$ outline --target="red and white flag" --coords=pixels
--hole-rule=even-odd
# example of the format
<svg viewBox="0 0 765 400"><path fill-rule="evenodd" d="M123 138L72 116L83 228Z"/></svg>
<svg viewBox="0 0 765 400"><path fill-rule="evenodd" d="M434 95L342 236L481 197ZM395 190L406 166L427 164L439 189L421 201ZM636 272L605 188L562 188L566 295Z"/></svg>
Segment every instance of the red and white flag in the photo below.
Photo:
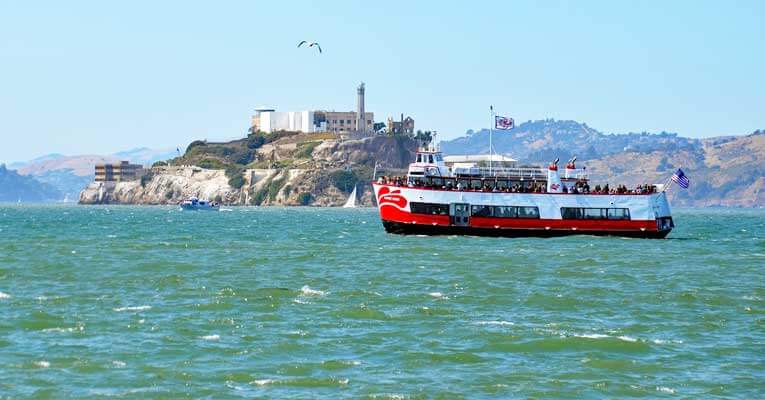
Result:
<svg viewBox="0 0 765 400"><path fill-rule="evenodd" d="M499 116L495 116L495 129L502 130L506 130L513 129L514 127L514 122L513 118Z"/></svg>

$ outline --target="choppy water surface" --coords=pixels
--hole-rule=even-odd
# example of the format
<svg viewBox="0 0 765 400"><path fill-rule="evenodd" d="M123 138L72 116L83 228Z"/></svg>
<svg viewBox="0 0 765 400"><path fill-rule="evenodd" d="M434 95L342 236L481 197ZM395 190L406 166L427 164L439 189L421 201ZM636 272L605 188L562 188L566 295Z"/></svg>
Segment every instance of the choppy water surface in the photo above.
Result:
<svg viewBox="0 0 765 400"><path fill-rule="evenodd" d="M384 233L375 210L240 208L227 212L183 212L167 207L13 206L0 206L0 397L128 397L151 398L203 397L346 398L574 397L763 398L765 391L765 215L762 210L682 210L676 213L677 228L667 240L578 237L543 239L395 236Z"/></svg>

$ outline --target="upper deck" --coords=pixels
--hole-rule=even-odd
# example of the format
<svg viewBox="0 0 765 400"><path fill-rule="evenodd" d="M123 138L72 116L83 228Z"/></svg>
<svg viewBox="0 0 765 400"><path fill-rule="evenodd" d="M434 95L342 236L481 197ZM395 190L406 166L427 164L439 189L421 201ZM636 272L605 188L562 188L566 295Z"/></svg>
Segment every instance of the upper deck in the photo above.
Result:
<svg viewBox="0 0 765 400"><path fill-rule="evenodd" d="M431 148L418 150L415 161L409 165L408 174L408 181L418 181L425 177L456 178L478 178L507 179L521 181L527 180L543 182L547 180L547 170L540 166L516 166L514 159L500 155L456 156L444 157L440 151ZM575 168L573 162L569 162L562 176L562 180L585 181L589 178L586 170ZM460 161L450 163L446 162L446 158L454 158Z"/></svg>

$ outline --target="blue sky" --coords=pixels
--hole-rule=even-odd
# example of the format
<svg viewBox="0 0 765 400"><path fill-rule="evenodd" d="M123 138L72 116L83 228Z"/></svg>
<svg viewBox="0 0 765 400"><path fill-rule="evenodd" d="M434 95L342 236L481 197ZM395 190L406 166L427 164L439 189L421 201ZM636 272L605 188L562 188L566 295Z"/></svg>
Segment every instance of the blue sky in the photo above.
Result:
<svg viewBox="0 0 765 400"><path fill-rule="evenodd" d="M670 131L693 137L749 133L765 124L765 1L586 1L410 2L171 1L83 2L0 2L0 161L18 161L53 152L69 154L106 153L144 146L156 148L183 146L195 139L228 139L245 135L252 109L265 104L284 111L310 108L353 110L356 85L363 80L367 86L367 108L380 121L403 112L416 118L416 128L437 130L441 138L458 137L467 130L489 126L488 104L519 121L548 118L579 120L605 132ZM295 47L302 39L320 41L325 54Z"/></svg>

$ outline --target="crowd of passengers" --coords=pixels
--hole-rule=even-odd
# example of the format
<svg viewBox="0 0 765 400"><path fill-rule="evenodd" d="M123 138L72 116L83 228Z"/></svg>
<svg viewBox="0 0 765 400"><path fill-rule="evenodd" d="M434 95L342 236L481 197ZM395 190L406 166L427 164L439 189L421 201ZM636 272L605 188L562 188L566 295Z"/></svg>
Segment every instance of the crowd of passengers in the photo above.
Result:
<svg viewBox="0 0 765 400"><path fill-rule="evenodd" d="M546 183L534 181L527 185L516 183L512 185L501 186L496 182L484 181L482 186L476 186L464 185L461 180L449 179L444 179L446 184L440 185L418 179L414 179L408 182L405 177L398 176L392 177L382 176L376 181L380 184L391 184L395 186L402 186L445 190L520 193L546 193ZM567 188L564 184L563 193L576 194L649 194L657 192L655 185L644 184L636 186L633 190L624 185L619 185L614 188L606 184L604 186L596 185L593 189L585 179L577 182L573 187Z"/></svg>

